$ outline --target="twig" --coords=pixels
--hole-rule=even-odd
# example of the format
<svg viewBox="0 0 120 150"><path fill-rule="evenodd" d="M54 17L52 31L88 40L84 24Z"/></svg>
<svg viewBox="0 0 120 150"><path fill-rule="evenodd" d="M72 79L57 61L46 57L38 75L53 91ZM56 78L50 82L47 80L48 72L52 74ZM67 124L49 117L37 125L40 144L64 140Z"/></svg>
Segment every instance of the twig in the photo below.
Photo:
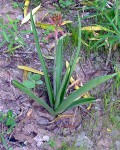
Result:
<svg viewBox="0 0 120 150"><path fill-rule="evenodd" d="M108 55L106 62L106 65L107 67L110 60L112 48L112 45L110 44Z"/></svg>

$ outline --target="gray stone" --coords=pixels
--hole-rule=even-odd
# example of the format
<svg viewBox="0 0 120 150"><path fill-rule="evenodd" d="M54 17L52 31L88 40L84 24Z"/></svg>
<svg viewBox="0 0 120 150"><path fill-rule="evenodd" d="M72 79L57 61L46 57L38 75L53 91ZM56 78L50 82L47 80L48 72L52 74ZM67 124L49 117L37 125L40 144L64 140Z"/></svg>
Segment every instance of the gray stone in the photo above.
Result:
<svg viewBox="0 0 120 150"><path fill-rule="evenodd" d="M50 122L49 121L48 119L44 117L40 117L39 124L40 125L46 125Z"/></svg>
<svg viewBox="0 0 120 150"><path fill-rule="evenodd" d="M43 135L43 141L45 142L49 142L50 139L49 136L45 135L44 137Z"/></svg>

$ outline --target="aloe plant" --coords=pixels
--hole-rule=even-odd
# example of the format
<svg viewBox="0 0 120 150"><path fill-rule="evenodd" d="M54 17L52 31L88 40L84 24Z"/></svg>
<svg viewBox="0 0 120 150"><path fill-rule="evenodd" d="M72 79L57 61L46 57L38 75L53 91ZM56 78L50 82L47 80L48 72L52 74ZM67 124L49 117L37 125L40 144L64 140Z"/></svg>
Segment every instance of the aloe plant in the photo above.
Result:
<svg viewBox="0 0 120 150"><path fill-rule="evenodd" d="M81 96L93 88L97 86L115 76L116 76L116 73L114 74L103 76L96 78L90 81L80 88L72 93L67 97L66 96L67 89L69 82L71 76L75 68L76 62L80 52L81 42L81 23L79 15L78 14L79 27L78 46L74 57L72 57L68 68L67 68L66 72L62 78L62 70L63 64L62 66L63 58L63 52L62 54L63 46L63 38L60 38L57 43L55 55L54 67L53 84L53 89L51 84L49 74L48 76L48 71L46 67L44 57L43 57L39 43L38 37L35 25L33 20L32 13L31 16L31 22L35 41L38 54L42 67L42 69L44 73L45 81L48 93L50 106L45 101L34 94L31 90L27 88L21 83L15 80L12 81L12 84L19 89L36 101L46 109L51 115L56 116L59 114L60 114L67 110L80 105L89 103L94 102L95 102L95 98L81 98Z"/></svg>

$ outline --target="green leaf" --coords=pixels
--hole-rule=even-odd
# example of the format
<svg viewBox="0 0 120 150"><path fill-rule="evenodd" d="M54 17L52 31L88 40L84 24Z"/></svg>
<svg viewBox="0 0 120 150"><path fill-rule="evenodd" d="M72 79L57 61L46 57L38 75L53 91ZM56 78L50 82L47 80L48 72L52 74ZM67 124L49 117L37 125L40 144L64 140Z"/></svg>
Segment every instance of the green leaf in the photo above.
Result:
<svg viewBox="0 0 120 150"><path fill-rule="evenodd" d="M15 119L13 113L12 109L11 111L10 109L7 113L6 120L6 125L9 126L14 126L16 124Z"/></svg>
<svg viewBox="0 0 120 150"><path fill-rule="evenodd" d="M7 34L4 30L1 32L3 36L8 43L10 42Z"/></svg>
<svg viewBox="0 0 120 150"><path fill-rule="evenodd" d="M16 125L16 121L14 124L10 125L10 126L7 131L7 134L10 134L13 130L13 129Z"/></svg>
<svg viewBox="0 0 120 150"><path fill-rule="evenodd" d="M13 150L12 146L11 148L7 149L9 150Z"/></svg>
<svg viewBox="0 0 120 150"><path fill-rule="evenodd" d="M7 118L6 122L6 126L10 126L16 124L15 119L11 117Z"/></svg>
<svg viewBox="0 0 120 150"><path fill-rule="evenodd" d="M36 81L40 80L41 76L39 74L35 74L34 72L34 74L30 72L29 71L28 76L29 80L34 81L32 80Z"/></svg>
<svg viewBox="0 0 120 150"><path fill-rule="evenodd" d="M56 142L52 139L47 143L52 147L55 147L56 146Z"/></svg>
<svg viewBox="0 0 120 150"><path fill-rule="evenodd" d="M44 57L43 57L39 43L38 36L35 25L33 19L32 12L31 12L30 16L31 20L31 23L34 36L36 46L38 55L41 63L42 69L44 73L45 81L48 93L50 104L53 108L54 102L54 97L52 87L50 81L50 80L47 69L45 64Z"/></svg>
<svg viewBox="0 0 120 150"><path fill-rule="evenodd" d="M47 24L40 22L36 22L36 26L38 27L42 27L40 28L47 30L48 32L53 31L57 30L56 29L56 26L55 25ZM63 30L61 28L58 29Z"/></svg>
<svg viewBox="0 0 120 150"><path fill-rule="evenodd" d="M98 77L90 81L83 86L77 90L75 91L71 94L65 99L64 100L56 110L57 115L58 114L61 113L67 109L75 100L77 100L84 94L90 90L103 83L113 77L117 75L115 74L117 73L109 75Z"/></svg>
<svg viewBox="0 0 120 150"><path fill-rule="evenodd" d="M3 113L1 111L0 113L0 122L4 123L4 119L5 121Z"/></svg>
<svg viewBox="0 0 120 150"><path fill-rule="evenodd" d="M21 31L20 32L20 33L24 34L28 34L33 32L30 30L23 30Z"/></svg>
<svg viewBox="0 0 120 150"><path fill-rule="evenodd" d="M3 47L6 42L4 39L1 44L0 42L0 47L1 49L2 45Z"/></svg>
<svg viewBox="0 0 120 150"><path fill-rule="evenodd" d="M42 77L38 74L33 74L32 77L32 79L36 81L40 80L40 77Z"/></svg>
<svg viewBox="0 0 120 150"><path fill-rule="evenodd" d="M75 4L73 0L69 0L63 1L65 0L59 0L59 4L62 5L60 6L64 8L69 6L73 4Z"/></svg>
<svg viewBox="0 0 120 150"><path fill-rule="evenodd" d="M110 24L114 29L119 36L120 34L120 32L114 23L109 17L108 14L107 16L105 12L104 14L105 16L110 23Z"/></svg>
<svg viewBox="0 0 120 150"><path fill-rule="evenodd" d="M7 113L7 117L12 117L13 115L13 111L11 110L10 109Z"/></svg>
<svg viewBox="0 0 120 150"><path fill-rule="evenodd" d="M58 42L55 54L54 65L54 78L53 76L54 83L54 93L55 99L56 100L56 98L58 92L61 84L62 75L62 71L63 57L63 39L59 39ZM56 101L55 101L55 108L57 108L59 104L60 99L57 99L58 100Z"/></svg>
<svg viewBox="0 0 120 150"><path fill-rule="evenodd" d="M23 39L23 38L19 36L18 38L16 35L15 40L16 38L15 42L20 44L26 46L26 44Z"/></svg>
<svg viewBox="0 0 120 150"><path fill-rule="evenodd" d="M108 33L108 34L103 35L99 37L99 36L97 37L101 39L97 41L90 49L93 49L95 46L100 45L101 42L106 41L104 40L108 38L112 35ZM104 42L105 44L107 43L105 42Z"/></svg>
<svg viewBox="0 0 120 150"><path fill-rule="evenodd" d="M37 96L30 90L27 88L21 83L15 80L14 81L13 79L12 84L23 92L29 96L31 97L29 98L31 98L37 102L45 108L51 115L55 116L55 113L53 109L49 107L49 105L43 100Z"/></svg>
<svg viewBox="0 0 120 150"><path fill-rule="evenodd" d="M37 81L34 83L40 85L43 84L43 81L41 80Z"/></svg>
<svg viewBox="0 0 120 150"><path fill-rule="evenodd" d="M32 72L28 72L27 76L29 80L32 80Z"/></svg>
<svg viewBox="0 0 120 150"><path fill-rule="evenodd" d="M81 98L77 100L71 103L71 105L65 110L67 110L80 105L87 104L95 102L95 98Z"/></svg>
<svg viewBox="0 0 120 150"><path fill-rule="evenodd" d="M63 100L66 93L67 87L69 83L70 79L71 76L75 68L77 60L79 56L81 45L81 23L80 18L78 13L79 30L78 43L78 45L77 50L75 54L75 57L74 58L70 60L70 67L68 68L67 69L62 81L60 88L58 92L57 97L58 100L56 101L59 101L59 104L56 105L59 105L60 103L59 99L60 100L62 101Z"/></svg>
<svg viewBox="0 0 120 150"><path fill-rule="evenodd" d="M23 85L29 89L34 88L35 88L35 82L34 81L26 80L24 82L23 80Z"/></svg>
<svg viewBox="0 0 120 150"><path fill-rule="evenodd" d="M0 138L2 142L5 149L8 150L9 149L7 145L8 145L4 137L4 134L2 133L0 133Z"/></svg>
<svg viewBox="0 0 120 150"><path fill-rule="evenodd" d="M63 79L60 87L57 95L56 98L55 108L57 108L57 106L59 106L62 101L63 100L65 91L64 91L66 87L68 82L69 82L69 69L67 68L66 72ZM64 92L64 93L63 94L63 92Z"/></svg>

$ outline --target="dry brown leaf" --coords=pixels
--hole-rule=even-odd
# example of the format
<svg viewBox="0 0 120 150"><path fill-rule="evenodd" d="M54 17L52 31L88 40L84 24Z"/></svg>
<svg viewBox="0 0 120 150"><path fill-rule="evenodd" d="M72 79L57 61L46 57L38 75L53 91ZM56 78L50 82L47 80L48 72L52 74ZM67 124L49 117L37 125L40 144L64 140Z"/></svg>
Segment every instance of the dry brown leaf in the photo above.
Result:
<svg viewBox="0 0 120 150"><path fill-rule="evenodd" d="M31 72L42 75L44 75L43 72L40 71L26 66L18 66L18 68L26 71Z"/></svg>
<svg viewBox="0 0 120 150"><path fill-rule="evenodd" d="M30 3L30 0L25 0L24 7L24 17L26 17L28 11L28 7Z"/></svg>
<svg viewBox="0 0 120 150"><path fill-rule="evenodd" d="M31 117L32 113L33 113L33 109L31 108L30 108L27 113L26 116L27 118Z"/></svg>
<svg viewBox="0 0 120 150"><path fill-rule="evenodd" d="M51 124L56 122L60 119L65 118L71 118L75 116L73 115L68 115L70 114L66 115L58 115L53 121L49 122Z"/></svg>
<svg viewBox="0 0 120 150"><path fill-rule="evenodd" d="M76 85L78 86L80 82L80 79L76 79L78 80L75 80L72 82L68 88L68 89Z"/></svg>

